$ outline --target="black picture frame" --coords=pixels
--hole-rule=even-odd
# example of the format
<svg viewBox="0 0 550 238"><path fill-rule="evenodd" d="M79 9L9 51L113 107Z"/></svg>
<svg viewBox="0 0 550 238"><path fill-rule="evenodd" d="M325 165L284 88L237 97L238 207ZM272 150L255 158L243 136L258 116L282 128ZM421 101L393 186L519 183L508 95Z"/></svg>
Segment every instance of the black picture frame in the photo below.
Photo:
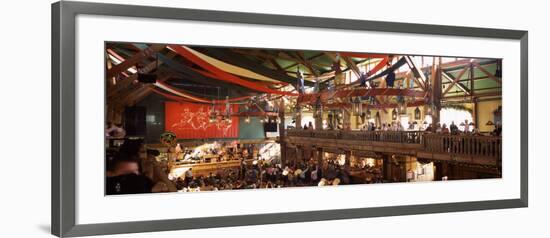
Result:
<svg viewBox="0 0 550 238"><path fill-rule="evenodd" d="M186 9L159 7L63 1L52 4L52 73L51 77L52 89L52 163L51 234L61 237L157 231L282 223L375 217L495 209L528 207L528 35L528 31L419 24L296 16ZM520 198L516 199L398 206L280 213L214 217L129 222L76 225L75 182L75 141L76 137L75 110L75 17L80 14L189 20L200 21L322 28L386 32L475 37L518 40L520 44L521 76L521 133L520 142L521 158Z"/></svg>

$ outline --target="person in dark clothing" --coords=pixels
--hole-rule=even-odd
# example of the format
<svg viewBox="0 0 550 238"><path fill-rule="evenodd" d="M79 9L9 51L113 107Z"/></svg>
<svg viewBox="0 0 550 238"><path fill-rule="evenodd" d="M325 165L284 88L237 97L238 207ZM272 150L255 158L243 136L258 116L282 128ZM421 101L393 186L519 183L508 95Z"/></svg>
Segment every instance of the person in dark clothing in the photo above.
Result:
<svg viewBox="0 0 550 238"><path fill-rule="evenodd" d="M113 161L112 168L107 172L106 185L106 195L131 194L146 193L150 193L153 186L153 182L146 176L140 174L140 172L138 160L131 157L127 157L126 155L120 155Z"/></svg>
<svg viewBox="0 0 550 238"><path fill-rule="evenodd" d="M502 126L500 122L497 122L496 126L495 124L495 128L492 133L494 137L495 136L501 136L502 132Z"/></svg>
<svg viewBox="0 0 550 238"><path fill-rule="evenodd" d="M150 193L153 186L152 181L147 177L142 175L134 174L127 174L111 177L107 177L106 182L106 194L108 195L131 194Z"/></svg>
<svg viewBox="0 0 550 238"><path fill-rule="evenodd" d="M387 89L388 88L392 88L394 87L394 83L396 78L396 76L394 72L395 71L389 71L387 75L385 80L386 80Z"/></svg>
<svg viewBox="0 0 550 238"><path fill-rule="evenodd" d="M366 87L367 85L367 74L363 72L361 72L361 74L359 78L360 86L361 87Z"/></svg>
<svg viewBox="0 0 550 238"><path fill-rule="evenodd" d="M456 126L456 125L453 120L450 126L450 130L452 135L457 135L459 130L458 126Z"/></svg>

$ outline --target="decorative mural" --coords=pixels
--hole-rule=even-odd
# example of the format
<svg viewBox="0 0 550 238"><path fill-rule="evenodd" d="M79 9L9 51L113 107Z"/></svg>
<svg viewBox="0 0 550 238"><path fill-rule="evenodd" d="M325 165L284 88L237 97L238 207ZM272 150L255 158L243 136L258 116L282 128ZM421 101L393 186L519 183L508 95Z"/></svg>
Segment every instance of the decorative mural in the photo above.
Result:
<svg viewBox="0 0 550 238"><path fill-rule="evenodd" d="M213 109L211 105L205 104L186 103L176 102L165 102L165 130L175 133L178 139L195 139L218 138L235 138L239 137L239 118L231 115L229 121L222 117L225 113L225 106L217 106ZM231 111L236 112L238 109L238 105L231 105ZM211 116L214 110L218 112L218 113L214 120Z"/></svg>

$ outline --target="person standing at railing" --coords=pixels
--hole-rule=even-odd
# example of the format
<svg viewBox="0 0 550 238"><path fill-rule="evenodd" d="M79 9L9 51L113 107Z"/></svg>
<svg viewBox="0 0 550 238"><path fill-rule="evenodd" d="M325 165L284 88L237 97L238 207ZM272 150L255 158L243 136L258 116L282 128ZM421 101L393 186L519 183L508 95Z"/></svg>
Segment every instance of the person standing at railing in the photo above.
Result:
<svg viewBox="0 0 550 238"><path fill-rule="evenodd" d="M472 131L472 135L477 136L482 136L482 135L479 130L479 129L474 127Z"/></svg>
<svg viewBox="0 0 550 238"><path fill-rule="evenodd" d="M449 133L449 129L447 127L446 123L444 123L441 129L441 133L448 134Z"/></svg>
<svg viewBox="0 0 550 238"><path fill-rule="evenodd" d="M441 133L442 131L441 124L439 123L437 123L435 128L435 132L437 133Z"/></svg>
<svg viewBox="0 0 550 238"><path fill-rule="evenodd" d="M458 134L459 130L458 126L453 122L455 121L452 121L450 127L450 131L452 135L456 135Z"/></svg>
<svg viewBox="0 0 550 238"><path fill-rule="evenodd" d="M500 122L497 122L495 126L495 128L491 134L494 136L501 136L502 132L502 126Z"/></svg>
<svg viewBox="0 0 550 238"><path fill-rule="evenodd" d="M428 132L432 132L432 128L433 130L432 125L433 124L429 124L428 127L426 127L425 131Z"/></svg>
<svg viewBox="0 0 550 238"><path fill-rule="evenodd" d="M452 147L452 143L451 138L450 138L446 136L444 137L443 138L444 148L445 148L447 152L451 152ZM449 128L448 130L447 126L445 122L441 128L441 131L439 133L445 134L449 134Z"/></svg>
<svg viewBox="0 0 550 238"><path fill-rule="evenodd" d="M469 133L470 131L470 125L467 119L466 119L464 123L465 124L464 127L464 131L465 133Z"/></svg>

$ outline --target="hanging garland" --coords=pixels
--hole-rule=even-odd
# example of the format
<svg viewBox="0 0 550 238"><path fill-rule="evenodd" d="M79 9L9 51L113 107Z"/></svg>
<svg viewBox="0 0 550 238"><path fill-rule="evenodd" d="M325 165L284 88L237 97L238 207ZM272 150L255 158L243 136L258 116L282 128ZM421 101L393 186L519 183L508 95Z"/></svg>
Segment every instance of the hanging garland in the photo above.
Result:
<svg viewBox="0 0 550 238"><path fill-rule="evenodd" d="M466 111L470 113L472 113L472 109L465 106L461 104L448 104L443 106L442 105L442 109L453 109L461 111Z"/></svg>

